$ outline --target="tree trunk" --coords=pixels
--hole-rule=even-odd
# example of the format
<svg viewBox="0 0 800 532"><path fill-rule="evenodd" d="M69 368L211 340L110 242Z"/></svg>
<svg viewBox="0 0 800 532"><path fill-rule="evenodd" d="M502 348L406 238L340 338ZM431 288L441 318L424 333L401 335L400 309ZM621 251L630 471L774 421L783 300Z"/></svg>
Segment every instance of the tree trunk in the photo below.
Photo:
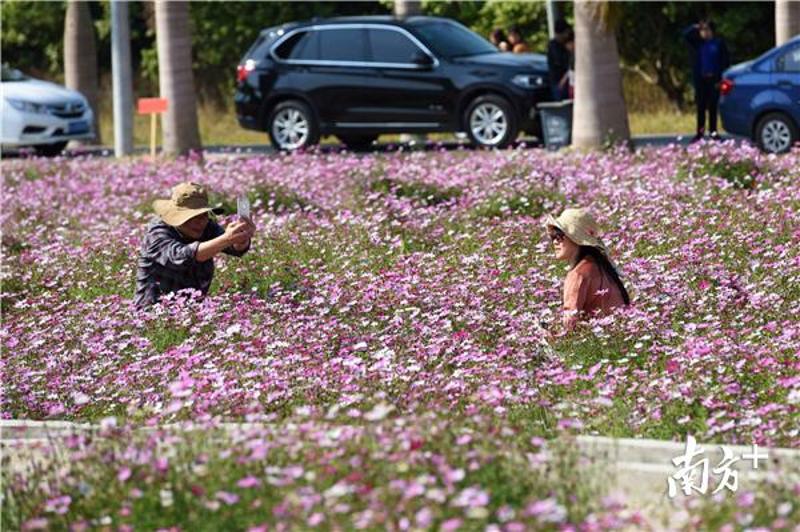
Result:
<svg viewBox="0 0 800 532"><path fill-rule="evenodd" d="M600 147L609 141L629 141L630 134L626 106L623 94L620 65L614 28L610 16L606 16L613 7L602 3L584 0L576 0L574 5L576 46L575 55L575 70L576 80L573 119L572 144L580 148Z"/></svg>
<svg viewBox="0 0 800 532"><path fill-rule="evenodd" d="M800 34L800 1L796 0L776 0L775 5L775 23L776 47L781 45L796 35Z"/></svg>
<svg viewBox="0 0 800 532"><path fill-rule="evenodd" d="M669 67L665 68L657 68L657 84L666 94L668 98L675 106L675 111L680 112L686 111L686 103L685 99L684 86L675 82L669 71Z"/></svg>
<svg viewBox="0 0 800 532"><path fill-rule="evenodd" d="M421 14L421 2L412 0L395 0L394 5L394 15L399 18L413 16Z"/></svg>
<svg viewBox="0 0 800 532"><path fill-rule="evenodd" d="M98 96L98 78L97 59L94 28L87 1L70 0L67 4L64 32L64 50L65 84L68 88L78 91L86 98L94 113L94 122L93 127L96 134L95 143L100 143ZM79 144L91 144L93 141L75 141Z"/></svg>
<svg viewBox="0 0 800 532"><path fill-rule="evenodd" d="M403 18L422 14L421 1L409 0L394 0L393 11L396 18ZM400 135L400 143L413 143L421 146L425 144L427 135L418 133L412 134L405 133Z"/></svg>
<svg viewBox="0 0 800 532"><path fill-rule="evenodd" d="M193 79L191 37L189 27L189 2L158 0L155 5L160 97L168 99L168 111L163 115L164 145L164 153L182 155L201 148L198 124L195 88Z"/></svg>

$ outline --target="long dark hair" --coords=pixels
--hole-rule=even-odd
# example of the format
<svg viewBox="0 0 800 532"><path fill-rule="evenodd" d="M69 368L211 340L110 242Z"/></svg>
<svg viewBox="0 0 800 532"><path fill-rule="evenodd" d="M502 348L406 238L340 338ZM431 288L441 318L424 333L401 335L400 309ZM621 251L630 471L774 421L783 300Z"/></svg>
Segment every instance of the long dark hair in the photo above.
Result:
<svg viewBox="0 0 800 532"><path fill-rule="evenodd" d="M587 257L591 257L602 271L606 273L617 285L620 290L625 305L630 305L630 297L617 271L608 260L604 253L597 248L592 246L587 246L581 245L575 260L575 265Z"/></svg>
<svg viewBox="0 0 800 532"><path fill-rule="evenodd" d="M498 45L502 42L507 41L506 33L500 28L496 28L491 32L490 36L493 41L496 41L496 43L492 43Z"/></svg>

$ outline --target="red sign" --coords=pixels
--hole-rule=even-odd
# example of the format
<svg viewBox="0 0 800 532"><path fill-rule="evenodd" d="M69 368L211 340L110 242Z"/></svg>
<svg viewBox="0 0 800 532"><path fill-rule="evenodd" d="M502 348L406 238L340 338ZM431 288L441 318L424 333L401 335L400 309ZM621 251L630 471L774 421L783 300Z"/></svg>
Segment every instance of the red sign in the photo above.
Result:
<svg viewBox="0 0 800 532"><path fill-rule="evenodd" d="M168 100L164 98L139 98L137 108L138 114L149 114L166 112L168 105Z"/></svg>

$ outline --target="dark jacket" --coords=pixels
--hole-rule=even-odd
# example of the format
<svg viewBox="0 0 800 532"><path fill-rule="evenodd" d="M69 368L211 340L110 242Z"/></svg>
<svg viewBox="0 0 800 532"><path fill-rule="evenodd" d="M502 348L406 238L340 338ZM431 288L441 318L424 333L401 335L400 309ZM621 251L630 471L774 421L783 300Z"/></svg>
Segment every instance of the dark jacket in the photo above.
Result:
<svg viewBox="0 0 800 532"><path fill-rule="evenodd" d="M209 291L214 272L213 259L202 262L196 260L197 250L201 242L206 242L224 234L224 230L217 222L210 220L200 239L194 241L184 237L177 229L158 219L148 225L139 256L136 283L135 303L137 307L142 308L156 303L161 295L189 288L199 290L204 296ZM242 256L250 249L240 250L230 247L223 250L227 255Z"/></svg>
<svg viewBox="0 0 800 532"><path fill-rule="evenodd" d="M690 49L690 55L692 63L692 78L694 86L698 85L703 76L701 70L701 55L703 46L705 42L700 35L698 29L692 25L683 30L683 35ZM716 47L716 54L715 61L718 71L713 72L713 77L717 79L721 78L722 74L730 65L730 58L728 49L726 43L722 38L715 36L710 40L717 45Z"/></svg>
<svg viewBox="0 0 800 532"><path fill-rule="evenodd" d="M551 39L548 45L548 49L547 53L548 63L549 79L551 86L558 84L570 67L570 58L571 54L564 44L555 39Z"/></svg>

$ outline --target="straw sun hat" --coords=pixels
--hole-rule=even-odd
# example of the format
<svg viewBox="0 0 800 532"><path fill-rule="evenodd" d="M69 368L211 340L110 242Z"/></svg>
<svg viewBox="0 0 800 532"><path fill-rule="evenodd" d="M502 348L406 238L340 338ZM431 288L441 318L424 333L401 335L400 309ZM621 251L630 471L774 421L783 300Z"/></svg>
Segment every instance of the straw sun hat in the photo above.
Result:
<svg viewBox="0 0 800 532"><path fill-rule="evenodd" d="M209 201L207 191L202 185L192 182L185 182L175 186L172 190L171 199L159 199L154 201L152 205L154 210L164 222L174 227L178 227L193 217L203 213L211 212L215 214L221 214L225 212L221 206L209 207Z"/></svg>
<svg viewBox="0 0 800 532"><path fill-rule="evenodd" d="M551 215L548 215L545 222L547 228L555 227L562 231L570 240L579 245L584 246L589 246L597 248L609 258L609 253L607 248L598 235L599 231L599 227L596 221L586 209L582 208L567 208L556 218Z"/></svg>

